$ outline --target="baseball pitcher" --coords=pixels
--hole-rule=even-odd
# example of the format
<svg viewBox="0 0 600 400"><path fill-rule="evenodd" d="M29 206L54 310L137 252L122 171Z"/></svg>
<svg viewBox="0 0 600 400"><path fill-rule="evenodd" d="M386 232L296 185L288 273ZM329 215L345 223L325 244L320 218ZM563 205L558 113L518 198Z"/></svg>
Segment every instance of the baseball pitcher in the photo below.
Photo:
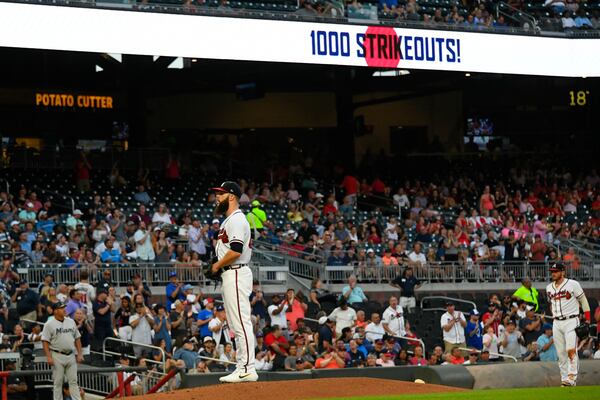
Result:
<svg viewBox="0 0 600 400"><path fill-rule="evenodd" d="M561 378L561 386L576 386L578 368L577 339L578 333L584 331L591 319L589 303L580 285L577 281L565 277L565 266L559 262L550 267L552 283L547 286L546 291L554 320L553 327L553 337L558 355ZM579 317L579 306L584 310L585 320L580 324Z"/></svg>
<svg viewBox="0 0 600 400"><path fill-rule="evenodd" d="M254 363L254 353L255 343L251 318L251 309L249 298L252 291L253 276L249 264L251 257L251 236L249 224L243 213L239 208L238 201L242 194L240 187L237 183L229 181L212 190L216 191L217 203L215 214L226 216L220 227L216 248L217 257L218 261L211 266L210 274L214 276L221 274L224 306L229 324L235 335L237 354L237 364L236 369L233 373L220 378L220 382L232 383L258 381Z"/></svg>

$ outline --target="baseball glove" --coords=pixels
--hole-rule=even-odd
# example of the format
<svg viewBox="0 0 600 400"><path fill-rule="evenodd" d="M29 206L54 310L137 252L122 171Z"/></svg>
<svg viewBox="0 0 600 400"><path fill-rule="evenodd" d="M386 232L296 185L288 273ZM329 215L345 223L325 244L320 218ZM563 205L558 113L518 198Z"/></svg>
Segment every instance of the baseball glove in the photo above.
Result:
<svg viewBox="0 0 600 400"><path fill-rule="evenodd" d="M576 334L580 340L584 340L585 339L589 336L590 332L590 327L588 323L587 322L583 322L576 328L575 329Z"/></svg>
<svg viewBox="0 0 600 400"><path fill-rule="evenodd" d="M222 269L220 269L217 273L213 273L212 271L212 267L213 263L211 262L209 263L207 263L207 264L203 270L203 274L206 279L216 281L221 281Z"/></svg>

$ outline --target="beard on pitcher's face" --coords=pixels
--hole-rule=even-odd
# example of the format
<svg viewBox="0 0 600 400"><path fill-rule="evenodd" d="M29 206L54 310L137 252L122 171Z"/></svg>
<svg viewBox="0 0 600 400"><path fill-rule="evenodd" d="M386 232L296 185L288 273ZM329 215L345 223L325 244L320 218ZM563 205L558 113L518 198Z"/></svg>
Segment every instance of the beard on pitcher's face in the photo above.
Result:
<svg viewBox="0 0 600 400"><path fill-rule="evenodd" d="M217 204L215 207L214 211L214 215L224 215L228 209L229 207L229 195L226 196L228 197L224 197L220 202L217 198Z"/></svg>

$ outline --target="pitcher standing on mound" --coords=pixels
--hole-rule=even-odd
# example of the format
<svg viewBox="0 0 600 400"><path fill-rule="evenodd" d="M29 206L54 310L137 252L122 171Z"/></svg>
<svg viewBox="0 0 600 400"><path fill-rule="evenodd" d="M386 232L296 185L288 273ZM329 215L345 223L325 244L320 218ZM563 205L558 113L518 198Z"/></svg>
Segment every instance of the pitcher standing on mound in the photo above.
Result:
<svg viewBox="0 0 600 400"><path fill-rule="evenodd" d="M559 365L561 377L561 386L576 386L578 367L577 340L576 328L580 325L579 316L579 310L580 304L585 316L584 324L589 323L591 318L589 303L580 285L577 281L565 277L565 267L562 263L558 262L550 266L551 278L552 282L547 286L546 291L554 320L553 327L553 337L559 360Z"/></svg>
<svg viewBox="0 0 600 400"><path fill-rule="evenodd" d="M236 369L232 374L219 378L221 382L227 383L250 382L259 380L255 368L255 342L251 317L251 309L249 298L252 291L253 276L249 264L252 251L250 247L251 234L249 224L244 214L239 208L239 199L242 194L239 186L236 182L226 181L219 187L211 189L216 192L217 203L214 214L226 216L220 227L216 249L218 261L212 265L212 274L222 273L222 283L223 299L228 322L235 335L237 354L237 364Z"/></svg>

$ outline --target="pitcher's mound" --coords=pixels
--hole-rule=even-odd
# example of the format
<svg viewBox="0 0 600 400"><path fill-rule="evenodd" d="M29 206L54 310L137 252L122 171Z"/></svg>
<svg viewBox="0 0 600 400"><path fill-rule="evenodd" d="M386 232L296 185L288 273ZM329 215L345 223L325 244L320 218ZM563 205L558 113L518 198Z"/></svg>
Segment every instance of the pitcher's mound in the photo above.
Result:
<svg viewBox="0 0 600 400"><path fill-rule="evenodd" d="M370 378L325 378L318 379L260 382L233 384L225 384L213 385L189 389L183 389L168 393L162 393L142 396L133 398L139 400L178 400L233 399L288 400L297 400L318 398L408 394L418 394L440 392L453 392L464 391L464 389L430 384L420 384L409 382Z"/></svg>

